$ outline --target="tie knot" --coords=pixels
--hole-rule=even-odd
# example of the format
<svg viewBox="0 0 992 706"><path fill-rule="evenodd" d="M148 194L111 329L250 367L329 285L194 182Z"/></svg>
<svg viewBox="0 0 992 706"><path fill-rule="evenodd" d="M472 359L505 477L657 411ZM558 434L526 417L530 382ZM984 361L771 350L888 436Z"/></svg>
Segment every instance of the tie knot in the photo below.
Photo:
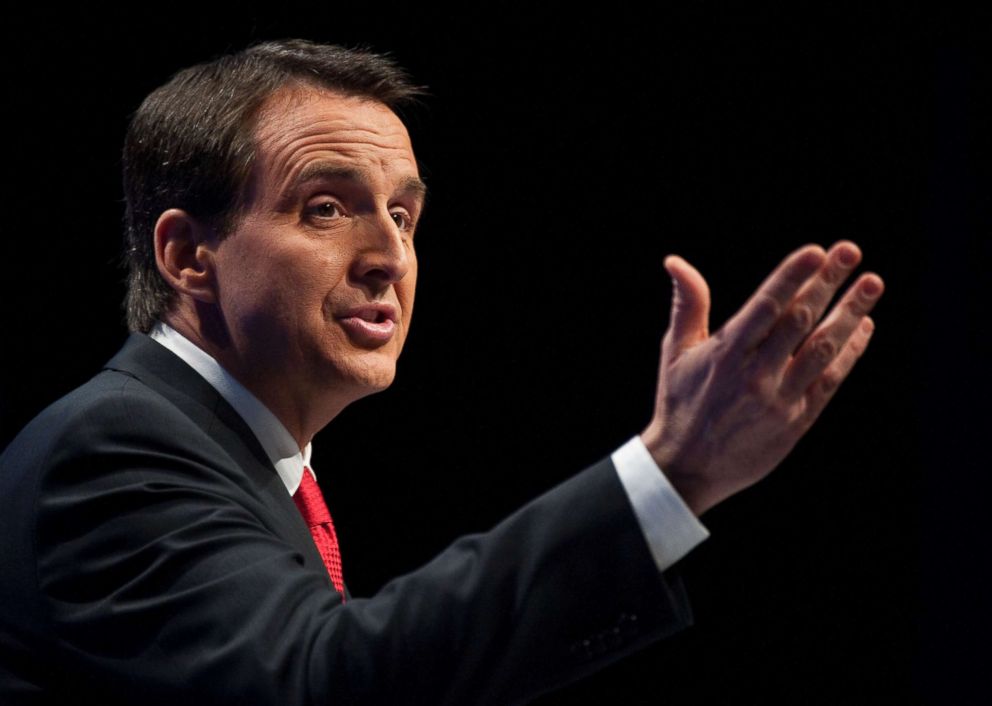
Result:
<svg viewBox="0 0 992 706"><path fill-rule="evenodd" d="M305 467L299 488L292 498L308 526L331 523L331 517L319 487L309 469Z"/></svg>

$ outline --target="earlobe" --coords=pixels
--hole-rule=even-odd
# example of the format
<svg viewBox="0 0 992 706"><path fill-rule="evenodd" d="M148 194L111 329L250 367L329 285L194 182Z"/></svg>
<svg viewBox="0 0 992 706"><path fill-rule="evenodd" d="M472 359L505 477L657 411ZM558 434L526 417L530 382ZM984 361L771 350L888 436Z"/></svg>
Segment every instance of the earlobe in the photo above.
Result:
<svg viewBox="0 0 992 706"><path fill-rule="evenodd" d="M215 272L213 264L213 250L211 246L212 232L200 221L182 209L168 209L160 215L155 225L154 236L156 263L160 274L173 289L199 302L216 303Z"/></svg>

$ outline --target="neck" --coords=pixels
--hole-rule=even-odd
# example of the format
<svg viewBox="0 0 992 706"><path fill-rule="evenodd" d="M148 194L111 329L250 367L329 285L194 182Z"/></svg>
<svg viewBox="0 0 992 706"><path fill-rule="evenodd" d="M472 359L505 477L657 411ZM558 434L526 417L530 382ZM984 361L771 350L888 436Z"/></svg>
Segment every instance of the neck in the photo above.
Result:
<svg viewBox="0 0 992 706"><path fill-rule="evenodd" d="M176 310L163 316L163 321L212 358L272 412L293 438L302 452L317 432L329 423L349 404L351 400L342 401L339 395L321 394L314 386L292 380L276 379L254 366L248 364L224 329L204 325L202 319Z"/></svg>

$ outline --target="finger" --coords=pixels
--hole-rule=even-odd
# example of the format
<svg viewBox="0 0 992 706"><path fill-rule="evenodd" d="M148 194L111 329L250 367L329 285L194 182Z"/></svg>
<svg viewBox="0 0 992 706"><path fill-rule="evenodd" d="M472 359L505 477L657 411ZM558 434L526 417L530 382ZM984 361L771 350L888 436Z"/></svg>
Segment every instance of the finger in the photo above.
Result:
<svg viewBox="0 0 992 706"><path fill-rule="evenodd" d="M861 260L861 250L851 241L841 241L833 246L827 254L826 261L813 277L806 282L789 305L785 313L774 326L766 340L760 343L760 365L769 370L779 370L814 327L820 319L840 285L850 274Z"/></svg>
<svg viewBox="0 0 992 706"><path fill-rule="evenodd" d="M807 425L811 425L819 415L844 381L866 349L874 330L874 323L870 317L865 317L846 343L841 352L813 384L807 389L807 403L804 417Z"/></svg>
<svg viewBox="0 0 992 706"><path fill-rule="evenodd" d="M664 265L673 280L673 291L671 313L667 338L673 346L672 355L676 355L683 350L696 344L708 337L708 325L710 306L710 295L708 286L702 275L691 265L679 256L671 255L665 259Z"/></svg>
<svg viewBox="0 0 992 706"><path fill-rule="evenodd" d="M832 363L845 348L847 341L859 328L883 292L884 284L878 276L870 273L861 276L849 289L824 321L802 346L787 367L780 385L780 395L786 400L798 399L807 389Z"/></svg>
<svg viewBox="0 0 992 706"><path fill-rule="evenodd" d="M768 277L741 309L726 324L722 333L736 350L743 354L749 352L767 337L775 324L804 283L819 270L825 260L825 251L818 245L807 245L791 253Z"/></svg>

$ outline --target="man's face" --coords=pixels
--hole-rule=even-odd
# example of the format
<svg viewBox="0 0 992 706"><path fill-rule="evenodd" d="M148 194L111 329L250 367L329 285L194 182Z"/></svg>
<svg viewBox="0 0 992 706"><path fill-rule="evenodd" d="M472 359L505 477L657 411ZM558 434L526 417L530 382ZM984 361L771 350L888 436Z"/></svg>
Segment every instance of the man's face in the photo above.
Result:
<svg viewBox="0 0 992 706"><path fill-rule="evenodd" d="M219 307L231 338L232 365L245 383L273 407L305 406L316 400L325 407L331 398L346 403L389 386L410 325L417 273L412 235L423 206L424 189L406 129L393 112L378 102L311 90L275 95L263 108L256 131L256 161L250 186L248 211L235 230L219 243L215 257Z"/></svg>

